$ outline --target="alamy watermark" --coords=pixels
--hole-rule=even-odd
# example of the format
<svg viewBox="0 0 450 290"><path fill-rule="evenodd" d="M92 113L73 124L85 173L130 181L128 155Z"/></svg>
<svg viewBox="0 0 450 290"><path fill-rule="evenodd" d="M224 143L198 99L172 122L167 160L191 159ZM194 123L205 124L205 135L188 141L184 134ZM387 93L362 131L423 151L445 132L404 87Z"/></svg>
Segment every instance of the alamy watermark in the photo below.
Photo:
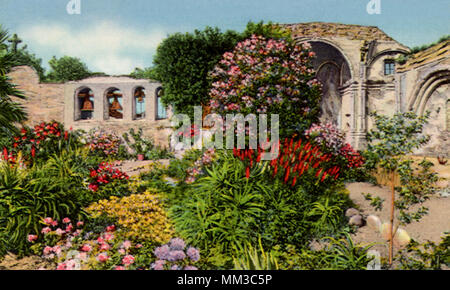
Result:
<svg viewBox="0 0 450 290"><path fill-rule="evenodd" d="M189 116L182 114L175 115L172 119L172 125L178 128L172 136L172 144L173 148L186 150L191 148L200 149L204 148L225 149L245 149L248 139L248 149L257 150L259 147L263 152L261 156L261 160L273 160L278 157L279 149L279 114L271 114L270 119L271 123L269 136L267 127L268 119L267 114L250 114L246 116L239 114L227 114L225 118L217 114L209 114L203 119L203 114L202 107L196 106L194 109L194 124L192 124ZM204 127L211 127L209 131L203 130L198 130L195 134L191 134L193 128L200 129Z"/></svg>
<svg viewBox="0 0 450 290"><path fill-rule="evenodd" d="M381 14L381 0L370 0L366 7L366 9L367 13L371 15L376 14Z"/></svg>
<svg viewBox="0 0 450 290"><path fill-rule="evenodd" d="M70 15L72 15L77 14L77 15L81 14L81 0L70 0L67 5L66 8L67 13Z"/></svg>

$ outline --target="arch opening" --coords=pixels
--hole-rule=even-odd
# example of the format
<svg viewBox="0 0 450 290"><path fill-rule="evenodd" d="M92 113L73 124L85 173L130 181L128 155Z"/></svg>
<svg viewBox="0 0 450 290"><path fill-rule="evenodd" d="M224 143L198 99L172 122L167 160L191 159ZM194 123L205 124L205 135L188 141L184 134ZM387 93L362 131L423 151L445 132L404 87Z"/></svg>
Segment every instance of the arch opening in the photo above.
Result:
<svg viewBox="0 0 450 290"><path fill-rule="evenodd" d="M123 95L121 91L119 89L115 88L112 88L108 89L106 94L107 112L105 112L107 117L106 119L114 118L115 119L123 119Z"/></svg>
<svg viewBox="0 0 450 290"><path fill-rule="evenodd" d="M94 96L93 91L89 88L85 87L85 88L78 89L75 98L75 117L75 121L84 120L89 120L93 118L94 108Z"/></svg>

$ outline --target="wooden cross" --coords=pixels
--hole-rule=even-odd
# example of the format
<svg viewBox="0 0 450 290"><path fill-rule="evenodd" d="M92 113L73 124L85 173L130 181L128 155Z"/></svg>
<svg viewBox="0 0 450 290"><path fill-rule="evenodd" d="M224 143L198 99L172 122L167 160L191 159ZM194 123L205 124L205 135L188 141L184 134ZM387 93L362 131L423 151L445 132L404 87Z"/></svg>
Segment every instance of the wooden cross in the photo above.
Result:
<svg viewBox="0 0 450 290"><path fill-rule="evenodd" d="M12 43L12 48L14 53L18 52L17 51L18 45L23 42L22 41L17 35L18 34L14 34L13 37L8 40L8 42Z"/></svg>

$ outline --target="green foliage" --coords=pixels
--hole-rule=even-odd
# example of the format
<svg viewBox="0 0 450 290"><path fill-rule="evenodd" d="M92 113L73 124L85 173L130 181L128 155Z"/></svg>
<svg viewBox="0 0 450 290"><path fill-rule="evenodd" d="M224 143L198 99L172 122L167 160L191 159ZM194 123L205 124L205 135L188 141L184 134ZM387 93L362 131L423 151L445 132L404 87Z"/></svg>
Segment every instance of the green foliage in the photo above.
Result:
<svg viewBox="0 0 450 290"><path fill-rule="evenodd" d="M91 74L87 67L80 59L68 56L64 56L58 59L54 56L49 62L50 70L47 76L47 80L50 82L63 82L80 80L89 77Z"/></svg>
<svg viewBox="0 0 450 290"><path fill-rule="evenodd" d="M28 234L39 234L42 227L40 223L42 219L46 217L61 218L66 216L75 217L82 213L82 204L79 198L80 185L82 185L82 179L80 175L76 173L76 164L69 164L62 158L54 157L44 167L34 167L30 170L21 169L16 166L12 167L6 163L2 163L0 169L0 232L4 233L8 238L8 248L22 254L27 253L28 249L26 238Z"/></svg>
<svg viewBox="0 0 450 290"><path fill-rule="evenodd" d="M189 116L193 116L193 106L207 103L210 84L207 78L209 72L220 59L223 53L232 49L237 42L239 36L236 32L230 31L223 33L217 28L206 27L203 31L195 30L194 33L188 33L184 34L178 33L171 35L160 44L154 57L155 71L164 87L164 93L161 99L165 105L173 105L174 110L178 113L188 114Z"/></svg>
<svg viewBox="0 0 450 290"><path fill-rule="evenodd" d="M144 79L155 80L159 81L160 79L154 67L150 67L148 68L143 69L139 68L135 68L135 69L130 75L130 77L137 79Z"/></svg>
<svg viewBox="0 0 450 290"><path fill-rule="evenodd" d="M315 202L311 204L311 210L307 214L308 217L314 217L317 219L314 223L314 227L316 231L321 231L330 229L332 230L336 230L338 226L338 223L343 212L342 208L343 202L341 201L338 203L331 206L330 201L327 197L324 202Z"/></svg>
<svg viewBox="0 0 450 290"><path fill-rule="evenodd" d="M405 155L411 153L429 141L429 136L422 135L422 130L429 117L429 113L423 116L418 116L412 112L407 112L403 113L396 113L392 118L374 113L369 114L374 118L375 124L375 128L368 133L367 138L369 142L367 152L368 159L366 163L374 167L376 164L388 172L396 171L399 167L401 162Z"/></svg>
<svg viewBox="0 0 450 290"><path fill-rule="evenodd" d="M132 127L128 133L123 133L123 138L129 147L134 151L135 155L143 154L147 160L156 160L160 159L171 158L173 155L169 153L167 149L161 149L155 145L152 139L143 137L143 129L140 127L137 133Z"/></svg>
<svg viewBox="0 0 450 290"><path fill-rule="evenodd" d="M233 249L247 241L256 241L255 230L258 226L258 218L263 211L263 196L268 193L268 187L256 178L246 179L245 174L245 166L238 160L228 157L220 164L213 165L211 169L206 169L207 174L201 178L186 192L184 197L178 204L171 207L170 214L174 221L176 230L192 245L200 247L208 252L210 248L218 247L218 253L230 253ZM254 177L263 174L265 168L259 167L253 170L250 176Z"/></svg>
<svg viewBox="0 0 450 290"><path fill-rule="evenodd" d="M369 193L362 193L363 197L364 195L365 200L370 201L370 204L373 208L374 206L375 211L381 211L383 207L383 205L384 201L386 200L379 197L374 197Z"/></svg>
<svg viewBox="0 0 450 290"><path fill-rule="evenodd" d="M401 186L396 188L396 190L399 194L400 198L396 201L395 206L399 211L399 215L398 219L402 222L408 224L414 220L419 221L422 217L428 213L428 209L426 207L422 206L412 212L408 210L414 205L423 203L427 200L435 193L436 183L439 179L437 172L431 172L430 169L434 164L424 158L419 164L420 170L417 174L412 167L413 160L407 160L402 162L398 170Z"/></svg>
<svg viewBox="0 0 450 290"><path fill-rule="evenodd" d="M238 257L233 258L235 270L279 270L278 262L271 252L265 252L260 239L259 238L258 243L258 248L253 247L251 244L246 245Z"/></svg>
<svg viewBox="0 0 450 290"><path fill-rule="evenodd" d="M278 261L281 269L286 270L365 270L368 263L372 260L367 255L368 250L373 246L372 244L367 246L355 245L348 233L344 237L337 239L328 237L321 242L326 244L321 250L313 250L306 248L299 250L293 245L277 246L273 249L273 254Z"/></svg>
<svg viewBox="0 0 450 290"><path fill-rule="evenodd" d="M349 234L345 234L345 238L338 239L332 238L327 238L330 243L327 247L326 251L328 252L326 259L330 262L334 269L347 270L362 270L366 269L367 265L371 260L367 255L368 250L373 246L373 244L365 246L359 245L355 245Z"/></svg>
<svg viewBox="0 0 450 290"><path fill-rule="evenodd" d="M399 268L403 270L442 270L444 265L448 268L450 265L450 235L447 233L439 244L429 241L425 243L421 244L413 240L407 247L398 254L397 259L400 264Z"/></svg>
<svg viewBox="0 0 450 290"><path fill-rule="evenodd" d="M18 131L17 130L13 123L19 123L25 121L27 116L25 112L21 106L11 100L10 96L14 96L20 98L25 98L21 92L17 89L15 85L10 82L10 79L7 75L16 63L14 56L9 51L8 53L6 42L8 38L8 32L0 26L0 136L5 136Z"/></svg>
<svg viewBox="0 0 450 290"><path fill-rule="evenodd" d="M440 43L450 40L450 35L444 35L436 42L430 44L419 46L413 47L411 50L411 54L414 54L425 50Z"/></svg>

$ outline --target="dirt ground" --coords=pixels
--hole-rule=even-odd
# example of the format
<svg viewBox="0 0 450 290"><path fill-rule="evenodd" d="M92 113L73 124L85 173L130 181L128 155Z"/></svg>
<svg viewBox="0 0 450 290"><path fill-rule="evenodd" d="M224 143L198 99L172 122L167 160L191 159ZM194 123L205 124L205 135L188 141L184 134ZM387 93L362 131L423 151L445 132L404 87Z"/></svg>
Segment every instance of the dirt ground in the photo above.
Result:
<svg viewBox="0 0 450 290"><path fill-rule="evenodd" d="M444 197L436 196L425 202L423 205L429 208L429 213L422 218L419 222L414 222L405 226L399 227L406 230L410 237L419 242L424 242L428 240L436 242L440 242L441 238L445 232L450 232L450 197ZM364 217L372 214L378 216L382 222L389 222L390 209L390 189L386 186L377 186L367 183L349 183L346 188L350 191L350 197L358 207ZM381 237L379 233L367 225L358 229L353 236L355 243L359 243L368 244L374 242L381 244L377 245L373 249L380 251L382 256L386 256L388 252L386 242ZM382 211L375 211L368 200L367 202L361 193L369 193L375 197L379 197L385 200Z"/></svg>

